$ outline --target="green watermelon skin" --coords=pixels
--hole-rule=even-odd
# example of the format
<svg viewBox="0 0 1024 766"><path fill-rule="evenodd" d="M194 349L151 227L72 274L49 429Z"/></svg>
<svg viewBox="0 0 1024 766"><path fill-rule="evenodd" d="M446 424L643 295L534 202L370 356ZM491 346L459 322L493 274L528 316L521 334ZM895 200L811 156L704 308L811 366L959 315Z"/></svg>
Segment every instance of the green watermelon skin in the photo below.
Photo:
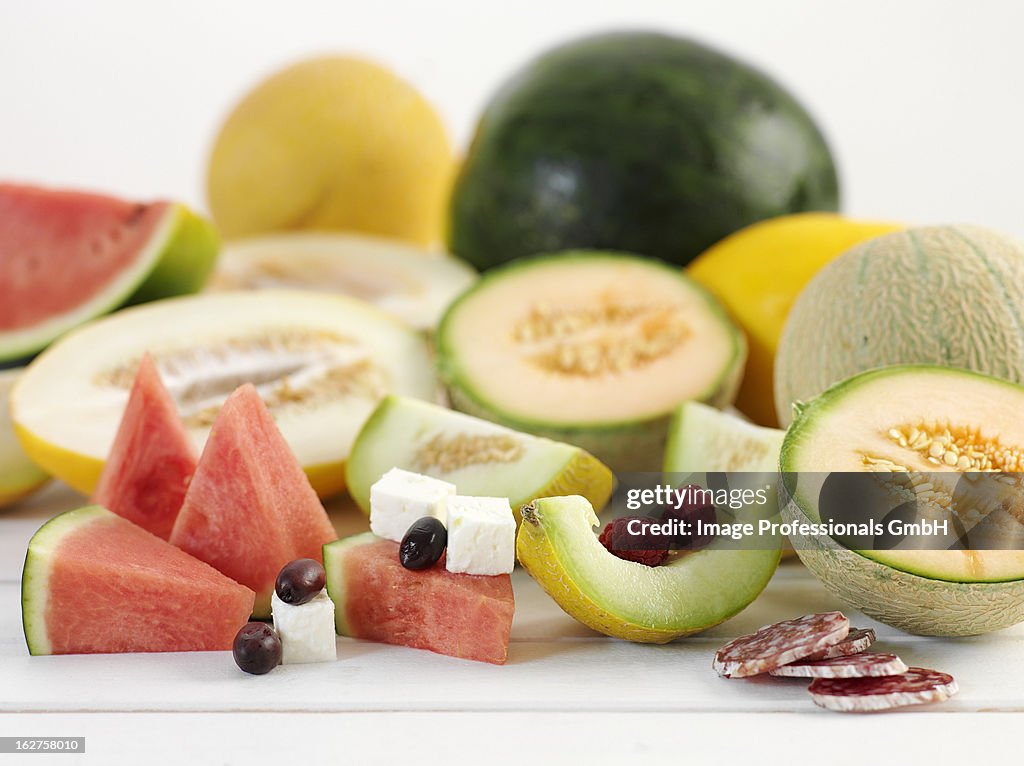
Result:
<svg viewBox="0 0 1024 766"><path fill-rule="evenodd" d="M692 40L647 31L593 36L561 46L538 58L506 83L486 108L453 191L449 215L449 249L481 270L527 255L576 248L622 250L685 264L723 237L758 220L801 211L839 209L839 180L829 147L810 115L789 93L760 71Z"/></svg>

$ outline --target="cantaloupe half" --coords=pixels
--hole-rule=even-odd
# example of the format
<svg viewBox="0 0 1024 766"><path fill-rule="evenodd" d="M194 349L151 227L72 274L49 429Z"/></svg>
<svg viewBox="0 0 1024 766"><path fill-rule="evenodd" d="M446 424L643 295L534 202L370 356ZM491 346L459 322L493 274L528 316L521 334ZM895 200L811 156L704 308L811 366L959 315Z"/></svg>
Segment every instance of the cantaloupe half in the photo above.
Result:
<svg viewBox="0 0 1024 766"><path fill-rule="evenodd" d="M425 342L416 331L370 305L345 297L296 290L211 294L163 301L122 311L74 331L49 348L28 367L11 394L11 414L23 448L36 463L83 493L93 492L114 438L141 357L148 351L199 450L222 403L241 383L253 383L271 410L282 433L322 498L344 489L344 464L355 436L380 399L391 392L431 399L435 392L434 374Z"/></svg>
<svg viewBox="0 0 1024 766"><path fill-rule="evenodd" d="M936 499L928 507L951 520L967 520L974 509L961 504L953 491L961 472L998 471L1019 472L1024 462L1024 387L972 372L931 366L900 366L869 371L834 386L819 397L797 408L797 416L783 443L780 460L786 496L784 519L820 521L819 492L829 472L874 472L928 480L933 488L921 496ZM828 537L792 535L797 554L828 588L870 616L910 632L934 635L969 635L999 629L1024 620L1024 550L850 550Z"/></svg>
<svg viewBox="0 0 1024 766"><path fill-rule="evenodd" d="M721 406L733 401L745 357L745 339L716 301L703 289L676 270L657 261L618 253L579 251L526 259L491 271L454 303L443 318L437 337L439 368L457 409L521 430L583 447L616 471L655 471L660 468L670 413L684 400L698 400Z"/></svg>

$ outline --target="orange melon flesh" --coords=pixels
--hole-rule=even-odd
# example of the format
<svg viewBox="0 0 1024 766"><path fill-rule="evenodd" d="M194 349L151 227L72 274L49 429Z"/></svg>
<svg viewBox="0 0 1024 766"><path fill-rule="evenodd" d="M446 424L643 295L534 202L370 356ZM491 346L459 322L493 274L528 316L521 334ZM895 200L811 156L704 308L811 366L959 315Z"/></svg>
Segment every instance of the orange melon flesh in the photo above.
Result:
<svg viewBox="0 0 1024 766"><path fill-rule="evenodd" d="M197 463L197 455L189 435L179 417L173 400L161 381L159 374L150 356L146 354L141 361L119 429L92 501L139 525L165 540L169 538Z"/></svg>
<svg viewBox="0 0 1024 766"><path fill-rule="evenodd" d="M278 573L284 565L297 558L322 559L322 546L338 538L312 486L253 385L247 383L230 395L217 415L169 541L257 592L255 616L270 617L270 599Z"/></svg>
<svg viewBox="0 0 1024 766"><path fill-rule="evenodd" d="M230 650L236 632L247 622L254 600L254 592L141 528L97 505L61 514L38 531L30 543L22 580L24 625L27 644L32 655L96 653Z"/></svg>
<svg viewBox="0 0 1024 766"><path fill-rule="evenodd" d="M506 662L514 609L514 598L510 575L484 576L451 573L446 570L443 557L434 567L420 571L407 570L400 564L398 543L364 533L326 546L324 552L328 591L335 604L336 625L339 634L367 640L406 646L460 658L498 664Z"/></svg>

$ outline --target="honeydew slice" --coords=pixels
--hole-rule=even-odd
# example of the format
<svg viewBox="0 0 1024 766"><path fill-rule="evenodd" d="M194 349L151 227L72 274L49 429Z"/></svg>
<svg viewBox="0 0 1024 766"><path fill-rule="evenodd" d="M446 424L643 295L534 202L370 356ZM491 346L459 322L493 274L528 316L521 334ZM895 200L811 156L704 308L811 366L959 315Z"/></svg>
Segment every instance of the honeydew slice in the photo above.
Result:
<svg viewBox="0 0 1024 766"><path fill-rule="evenodd" d="M574 494L584 495L597 509L605 506L612 489L613 478L610 470L591 455L580 448L512 430L493 423L412 398L393 395L384 399L368 420L357 438L346 466L347 482L350 493L360 507L368 514L370 486L391 468L397 467L453 483L462 495L508 497L514 510L538 497Z"/></svg>
<svg viewBox="0 0 1024 766"><path fill-rule="evenodd" d="M28 367L11 394L11 412L21 444L34 461L85 494L93 491L110 448L140 359L149 351L198 449L202 447L217 411L230 392L245 382L253 383L270 408L282 433L321 497L344 488L343 464L357 433L380 399L392 391L430 399L435 391L432 367L423 339L414 330L372 306L348 297L297 291L210 294L170 300L126 310L80 328L61 339Z"/></svg>
<svg viewBox="0 0 1024 766"><path fill-rule="evenodd" d="M478 278L476 272L464 262L444 254L383 238L350 234L295 232L262 236L233 242L226 246L219 259L210 288L218 290L289 288L336 292L364 300L404 320L417 329L433 331L447 306Z"/></svg>
<svg viewBox="0 0 1024 766"><path fill-rule="evenodd" d="M49 476L31 461L21 448L16 437L7 407L9 392L22 372L17 369L0 371L0 507L12 504L27 496L47 482Z"/></svg>
<svg viewBox="0 0 1024 766"><path fill-rule="evenodd" d="M733 401L745 357L745 340L711 296L676 269L653 260L616 253L578 251L523 260L492 271L458 299L447 312L438 331L439 366L456 408L518 429L566 441L587 449L615 470L657 470L661 464L670 413L684 400L698 400L721 406Z"/></svg>

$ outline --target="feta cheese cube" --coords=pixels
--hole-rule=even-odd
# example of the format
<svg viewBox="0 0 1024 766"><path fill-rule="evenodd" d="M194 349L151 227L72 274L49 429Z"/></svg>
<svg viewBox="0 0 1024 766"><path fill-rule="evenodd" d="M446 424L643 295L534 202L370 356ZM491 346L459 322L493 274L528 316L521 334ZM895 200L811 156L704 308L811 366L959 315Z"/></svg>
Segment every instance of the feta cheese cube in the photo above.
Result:
<svg viewBox="0 0 1024 766"><path fill-rule="evenodd" d="M412 524L422 517L429 516L445 521L447 500L457 492L454 484L398 468L392 468L379 479L370 489L370 529L377 536L400 542Z"/></svg>
<svg viewBox="0 0 1024 766"><path fill-rule="evenodd" d="M447 540L446 567L449 572L483 575L495 575L511 573L514 569L516 522L508 498L457 496L447 499Z"/></svg>
<svg viewBox="0 0 1024 766"><path fill-rule="evenodd" d="M282 664L295 664L333 661L337 659L334 603L324 589L310 601L299 605L288 604L279 599L276 592L272 595L272 613L274 626L282 642Z"/></svg>

